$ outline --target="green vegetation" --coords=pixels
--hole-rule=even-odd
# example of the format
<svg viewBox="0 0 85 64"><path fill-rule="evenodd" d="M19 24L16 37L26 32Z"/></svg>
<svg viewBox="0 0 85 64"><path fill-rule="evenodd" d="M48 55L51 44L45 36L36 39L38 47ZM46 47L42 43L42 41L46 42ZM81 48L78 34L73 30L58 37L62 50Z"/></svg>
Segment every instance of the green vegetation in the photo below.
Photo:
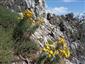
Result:
<svg viewBox="0 0 85 64"><path fill-rule="evenodd" d="M15 12L10 12L12 11L1 6L0 7L0 64L11 64L11 62L15 60L14 58L16 54L16 58L18 56L21 60L26 61L27 59L28 58L35 62L37 63L35 64L54 64L62 62L60 63L63 64L64 64L64 62L63 58L69 58L71 55L71 53L68 46L67 42L64 37L65 36L60 36L55 42L50 40L48 40L48 43L47 41L43 48L39 48L38 45L38 43L36 43L30 39L30 36L35 32L37 28L45 23L43 20L45 19L42 17L36 18L34 21L33 16L33 14L31 10L25 10L25 12L22 12L23 16L22 20L19 15ZM79 29L79 33L76 33L76 35L78 34L81 36L77 39L80 39L83 43L85 39L84 38L84 27L85 23L83 23L78 27ZM66 14L66 18L69 22L70 18L72 21L73 17L73 14L72 13L67 15ZM81 49L83 48L80 48L78 49L77 50L78 53L83 51ZM35 54L38 52L40 52L40 55L39 56ZM74 35L73 37L74 34L72 33L72 36L75 41ZM70 31L68 32L67 30L68 33L66 33L71 35ZM73 27L75 26L71 23ZM24 59L24 60L22 59L23 57ZM83 53L82 55L84 55Z"/></svg>
<svg viewBox="0 0 85 64"><path fill-rule="evenodd" d="M0 60L1 64L10 64L8 63L12 60L10 60L12 56L12 52L11 49L12 51L11 44L13 43L11 39L11 32L9 31L4 31L6 30L2 27L0 27Z"/></svg>
<svg viewBox="0 0 85 64"><path fill-rule="evenodd" d="M30 38L30 37L35 31L38 27L37 25L33 25L32 23L32 19L31 21L29 17L27 18L28 17L24 17L24 18L20 20L20 21L16 26L13 33L14 47L15 53L19 55L20 54L28 53L26 54L28 54L32 52L32 51L36 51L38 48L37 49L37 44L31 41Z"/></svg>
<svg viewBox="0 0 85 64"><path fill-rule="evenodd" d="M17 14L10 11L10 10L3 8L5 7L0 6L0 64L10 64L11 58L12 60L12 45L13 43L12 38L12 34L14 27L18 21L17 17L19 16Z"/></svg>
<svg viewBox="0 0 85 64"><path fill-rule="evenodd" d="M11 64L12 59L14 55L13 53L20 55L18 54L24 54L25 55L26 54L33 53L37 50L39 49L36 43L32 42L29 38L29 34L31 33L34 33L35 29L36 31L37 26L32 26L32 25L28 20L22 19L20 20L18 19L19 15L17 13L13 12L12 12L9 10L1 6L0 7L0 64ZM27 35L28 33L28 36L25 35Z"/></svg>
<svg viewBox="0 0 85 64"><path fill-rule="evenodd" d="M59 61L63 58L69 58L70 56L70 50L69 50L65 39L64 36L62 36L58 38L59 39L55 41L57 42L51 42L53 41L49 40L48 41L44 46L42 49L42 52L37 61L37 64L45 64L46 63L47 64L52 63L50 64L55 64L59 62L60 63ZM54 43L56 44L53 44Z"/></svg>
<svg viewBox="0 0 85 64"><path fill-rule="evenodd" d="M12 12L9 10L1 6L0 7L0 25L1 25L6 28L10 27L9 28L11 27L12 29L17 22L18 22L18 18L16 17L20 16L16 13Z"/></svg>

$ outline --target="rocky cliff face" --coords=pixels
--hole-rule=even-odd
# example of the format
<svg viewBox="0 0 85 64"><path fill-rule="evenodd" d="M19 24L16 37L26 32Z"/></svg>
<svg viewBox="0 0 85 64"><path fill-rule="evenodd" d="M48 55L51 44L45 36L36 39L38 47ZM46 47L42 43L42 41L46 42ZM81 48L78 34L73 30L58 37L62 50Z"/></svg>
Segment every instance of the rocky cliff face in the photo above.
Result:
<svg viewBox="0 0 85 64"><path fill-rule="evenodd" d="M0 5L4 6L9 9L10 9L14 12L22 12L27 9L29 8L32 9L33 14L34 12L34 16L35 18L39 17L43 17L43 21L46 22L38 27L38 29L34 32L35 33L31 35L30 39L34 42L38 42L41 48L42 47L43 47L45 43L49 40L52 40L54 43L60 36L64 36L69 48L71 52L71 57L67 59L64 59L65 63L66 64L85 64L85 51L84 53L85 49L84 50L85 46L85 29L84 31L85 24L82 24L82 22L78 22L71 14L67 14L66 16L59 16L53 15L51 16L49 12L46 16L45 13L45 1L43 0L0 0ZM82 21L85 22L85 20Z"/></svg>
<svg viewBox="0 0 85 64"><path fill-rule="evenodd" d="M45 1L43 0L0 0L0 5L1 5L9 9L12 9L10 10L20 13L18 12L22 12L29 8L34 12L35 17L41 16L45 16Z"/></svg>
<svg viewBox="0 0 85 64"><path fill-rule="evenodd" d="M82 37L80 37L81 32L80 31L79 29L80 25L78 21L77 23L77 20L69 18L69 19L68 21L66 16L61 17L63 16L53 16L48 20L44 19L45 23L44 25L40 26L32 36L32 38L31 36L32 40L39 42L43 44L46 44L44 43L48 41L47 40L57 41L55 40L59 38L57 37L64 36L66 41L67 41L69 47L72 54L71 58L68 59L70 60L66 59L65 60L65 64L85 64L85 53L82 51L85 51L84 47L85 45L83 41L82 42ZM83 35L84 33L85 32L82 33ZM82 36L85 37L84 35Z"/></svg>

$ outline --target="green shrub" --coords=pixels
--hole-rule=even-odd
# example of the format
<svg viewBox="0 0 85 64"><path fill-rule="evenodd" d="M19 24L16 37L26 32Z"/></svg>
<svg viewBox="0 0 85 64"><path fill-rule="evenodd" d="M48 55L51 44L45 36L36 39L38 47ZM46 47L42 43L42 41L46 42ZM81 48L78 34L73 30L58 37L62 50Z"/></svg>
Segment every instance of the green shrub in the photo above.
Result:
<svg viewBox="0 0 85 64"><path fill-rule="evenodd" d="M32 25L32 21L28 18L24 18L20 20L20 21L16 26L14 30L13 35L14 45L13 43L14 47L13 45L15 52L15 53L19 55L19 54L23 54L28 53L28 54L33 52L39 49L36 43L32 42L30 39L31 34L33 34L38 27L37 25Z"/></svg>
<svg viewBox="0 0 85 64"><path fill-rule="evenodd" d="M13 28L16 24L16 22L17 24L19 20L18 19L19 15L17 13L13 12L12 13L9 9L3 8L5 7L0 6L0 25L1 25L6 28L9 27Z"/></svg>
<svg viewBox="0 0 85 64"><path fill-rule="evenodd" d="M12 59L11 61L13 55L12 52L13 54L12 49L13 46L11 45L13 44L12 35L14 28L14 27L18 22L18 18L17 20L18 14L14 13L7 9L1 6L0 7L0 64L11 64Z"/></svg>

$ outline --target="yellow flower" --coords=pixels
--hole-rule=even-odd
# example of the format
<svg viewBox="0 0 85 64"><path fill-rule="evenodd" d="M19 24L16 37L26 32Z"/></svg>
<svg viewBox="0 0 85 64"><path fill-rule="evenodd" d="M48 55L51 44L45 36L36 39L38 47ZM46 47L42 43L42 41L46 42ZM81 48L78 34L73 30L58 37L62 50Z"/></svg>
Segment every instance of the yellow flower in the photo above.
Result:
<svg viewBox="0 0 85 64"><path fill-rule="evenodd" d="M48 44L50 43L45 44L45 47L43 48L44 52L46 52L47 53L49 57L55 57L57 54L60 58L65 57L63 58L68 58L70 56L70 52L67 46L67 43L66 43L64 38L60 37L57 43L57 44L61 46L58 46L61 48L55 49L55 46L52 44ZM62 45L62 49L61 47Z"/></svg>
<svg viewBox="0 0 85 64"><path fill-rule="evenodd" d="M45 52L49 51L45 48L43 48L43 51Z"/></svg>
<svg viewBox="0 0 85 64"><path fill-rule="evenodd" d="M48 54L49 59L51 56L51 54Z"/></svg>
<svg viewBox="0 0 85 64"><path fill-rule="evenodd" d="M52 55L54 57L59 54L58 50L55 50Z"/></svg>
<svg viewBox="0 0 85 64"><path fill-rule="evenodd" d="M60 47L59 52L60 53L59 56L67 58L70 56L70 52L68 48L67 44L64 38L64 37L61 36L58 40L57 44L58 42L58 46L59 44L61 48L62 46L62 50Z"/></svg>
<svg viewBox="0 0 85 64"><path fill-rule="evenodd" d="M24 11L23 14L25 17L32 17L33 15L32 11L27 9L27 10Z"/></svg>
<svg viewBox="0 0 85 64"><path fill-rule="evenodd" d="M70 57L70 53L69 49L65 48L67 49L64 49L65 53L65 57L67 58Z"/></svg>
<svg viewBox="0 0 85 64"><path fill-rule="evenodd" d="M49 45L50 46L48 43L44 45L47 47L45 48L50 49Z"/></svg>
<svg viewBox="0 0 85 64"><path fill-rule="evenodd" d="M61 56L66 58L70 57L70 53L69 49L65 48L67 49L60 50L62 49L59 49Z"/></svg>
<svg viewBox="0 0 85 64"><path fill-rule="evenodd" d="M52 56L53 55L53 51L51 50L49 50L49 52Z"/></svg>

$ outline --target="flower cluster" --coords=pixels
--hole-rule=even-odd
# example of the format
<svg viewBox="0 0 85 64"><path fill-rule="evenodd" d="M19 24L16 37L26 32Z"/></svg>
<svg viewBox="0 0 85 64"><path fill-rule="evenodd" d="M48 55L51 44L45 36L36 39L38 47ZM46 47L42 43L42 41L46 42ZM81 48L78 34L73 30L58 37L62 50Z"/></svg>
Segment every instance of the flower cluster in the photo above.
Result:
<svg viewBox="0 0 85 64"><path fill-rule="evenodd" d="M59 50L59 56L67 58L70 57L70 52L67 44L64 37L62 35L58 40L58 45L60 45Z"/></svg>
<svg viewBox="0 0 85 64"><path fill-rule="evenodd" d="M26 9L23 13L23 16L29 18L33 16L33 15L32 11L27 9L27 11Z"/></svg>
<svg viewBox="0 0 85 64"><path fill-rule="evenodd" d="M61 57L66 58L68 58L70 56L70 52L66 42L64 38L65 37L59 37L59 39L57 41L56 45L47 43L45 45L43 48L43 51L48 54L48 57L56 57L57 54L61 59Z"/></svg>
<svg viewBox="0 0 85 64"><path fill-rule="evenodd" d="M54 57L56 53L57 54L59 52L55 51L54 50L54 46L47 43L46 45L45 43L45 48L44 46L43 51L47 53L48 55L48 57Z"/></svg>

